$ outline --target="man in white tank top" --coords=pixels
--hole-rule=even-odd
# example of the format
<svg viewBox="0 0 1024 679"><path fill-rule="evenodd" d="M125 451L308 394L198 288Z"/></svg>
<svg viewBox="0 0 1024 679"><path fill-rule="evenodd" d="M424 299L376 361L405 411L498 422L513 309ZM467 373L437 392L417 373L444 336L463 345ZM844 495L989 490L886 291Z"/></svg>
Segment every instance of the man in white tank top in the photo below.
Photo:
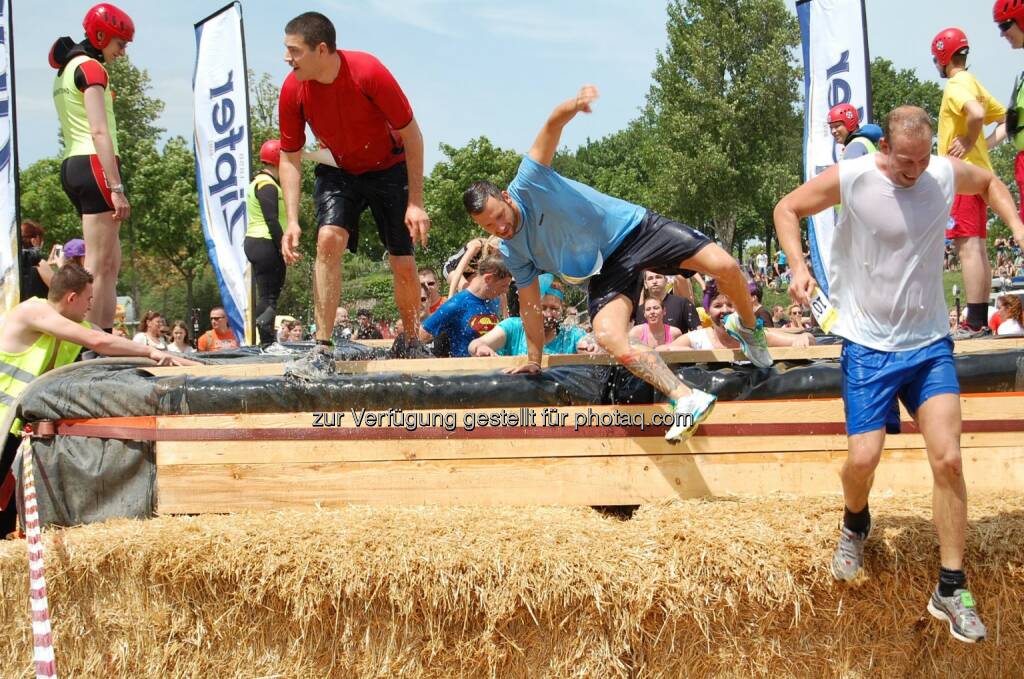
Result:
<svg viewBox="0 0 1024 679"><path fill-rule="evenodd" d="M1024 228L1006 186L990 172L955 159L931 156L933 131L926 111L908 105L894 110L887 118L878 154L841 162L780 200L774 213L779 242L792 261L791 297L808 305L816 284L801 255L799 219L843 203L831 251L829 298L839 315L832 331L845 339L841 360L849 455L841 473L845 500L844 521L831 569L837 580L854 580L863 569L863 545L870 531L869 492L898 396L914 417L927 442L934 483L934 520L939 537L941 566L938 585L927 605L932 615L947 622L954 637L970 643L984 638L986 632L966 584L963 560L967 516L959 437L961 429L960 400L942 284L944 230L955 194L978 195L1010 226L1018 242L1024 243Z"/></svg>

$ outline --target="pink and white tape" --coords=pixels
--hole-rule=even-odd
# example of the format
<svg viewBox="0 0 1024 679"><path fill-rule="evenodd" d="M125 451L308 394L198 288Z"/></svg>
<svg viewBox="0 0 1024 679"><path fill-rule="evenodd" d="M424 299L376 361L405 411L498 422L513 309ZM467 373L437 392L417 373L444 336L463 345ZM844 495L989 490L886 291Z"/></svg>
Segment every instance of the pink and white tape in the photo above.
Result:
<svg viewBox="0 0 1024 679"><path fill-rule="evenodd" d="M44 553L34 480L32 447L30 438L26 436L22 441L20 451L22 456L25 523L29 560L31 616L32 620L34 665L37 679L56 679L57 675L50 620L45 576Z"/></svg>

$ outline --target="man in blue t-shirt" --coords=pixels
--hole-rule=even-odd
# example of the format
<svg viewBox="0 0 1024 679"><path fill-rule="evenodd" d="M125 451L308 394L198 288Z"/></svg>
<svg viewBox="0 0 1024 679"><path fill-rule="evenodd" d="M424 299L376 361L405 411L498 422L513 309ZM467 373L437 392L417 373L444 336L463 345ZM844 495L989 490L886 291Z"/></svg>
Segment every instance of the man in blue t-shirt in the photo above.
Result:
<svg viewBox="0 0 1024 679"><path fill-rule="evenodd" d="M424 321L420 330L420 341L427 342L446 334L449 344L449 355L453 357L468 357L470 342L490 331L498 325L500 306L498 298L507 291L512 279L509 271L500 257L493 255L481 259L477 266L477 272L466 289L453 296Z"/></svg>
<svg viewBox="0 0 1024 679"><path fill-rule="evenodd" d="M563 293L559 290L549 286L542 290L541 300L544 328L544 341L543 354L574 354L586 334L580 327L561 328L564 312ZM527 341L521 317L511 317L500 322L498 326L483 336L472 341L469 346L470 354L474 356L514 356L527 355Z"/></svg>
<svg viewBox="0 0 1024 679"><path fill-rule="evenodd" d="M640 293L641 270L647 269L666 275L706 273L718 279L719 287L735 301L737 312L724 321L727 329L757 366L771 366L764 332L753 311L743 275L735 259L699 231L622 200L607 195L555 173L550 166L564 126L580 112L589 112L598 95L596 87L584 86L575 97L557 106L542 128L506 192L487 181L476 181L464 194L464 204L472 219L485 231L504 240L500 247L517 284L528 351L528 362L513 371L539 373L544 337L537 277L541 271L555 272L571 283L588 280L589 310L599 344L633 373L670 397L676 417L665 438L674 443L692 434L714 405L715 396L685 386L651 348L629 343L628 328Z"/></svg>

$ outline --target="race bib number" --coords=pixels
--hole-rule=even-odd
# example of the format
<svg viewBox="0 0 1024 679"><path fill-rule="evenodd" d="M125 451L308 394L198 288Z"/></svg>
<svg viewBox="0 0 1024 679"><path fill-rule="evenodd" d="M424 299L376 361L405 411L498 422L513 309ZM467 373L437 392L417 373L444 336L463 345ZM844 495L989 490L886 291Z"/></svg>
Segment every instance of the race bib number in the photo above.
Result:
<svg viewBox="0 0 1024 679"><path fill-rule="evenodd" d="M827 297L820 287L816 287L811 300L811 311L819 326L826 333L830 333L833 326L838 319L838 313L830 303Z"/></svg>

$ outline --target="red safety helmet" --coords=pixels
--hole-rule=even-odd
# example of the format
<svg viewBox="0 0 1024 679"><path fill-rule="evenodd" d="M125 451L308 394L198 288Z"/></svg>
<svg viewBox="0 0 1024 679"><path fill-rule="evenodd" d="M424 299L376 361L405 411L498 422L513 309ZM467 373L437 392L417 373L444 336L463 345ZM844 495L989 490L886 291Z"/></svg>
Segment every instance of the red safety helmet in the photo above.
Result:
<svg viewBox="0 0 1024 679"><path fill-rule="evenodd" d="M262 144L259 155L261 161L276 166L280 165L280 155L281 153L280 140L276 139L271 139Z"/></svg>
<svg viewBox="0 0 1024 679"><path fill-rule="evenodd" d="M969 51L969 43L966 34L961 30L957 28L949 28L940 32L933 40L931 50L934 58L940 66L945 67L949 64L954 55L963 52L965 53Z"/></svg>
<svg viewBox="0 0 1024 679"><path fill-rule="evenodd" d="M89 42L97 49L101 50L107 46L113 37L118 37L129 42L133 40L135 28L132 19L122 10L111 4L103 3L93 6L87 13L83 21L83 25ZM100 32L104 33L102 40L98 37Z"/></svg>
<svg viewBox="0 0 1024 679"><path fill-rule="evenodd" d="M996 0L993 9L993 18L996 23L1001 23L1005 21L1016 21L1019 28L1021 26L1024 21L1024 0Z"/></svg>
<svg viewBox="0 0 1024 679"><path fill-rule="evenodd" d="M827 120L829 124L838 123L840 122L844 124L848 132L852 133L859 128L859 115L855 107L848 103L843 103L835 106L829 111Z"/></svg>

